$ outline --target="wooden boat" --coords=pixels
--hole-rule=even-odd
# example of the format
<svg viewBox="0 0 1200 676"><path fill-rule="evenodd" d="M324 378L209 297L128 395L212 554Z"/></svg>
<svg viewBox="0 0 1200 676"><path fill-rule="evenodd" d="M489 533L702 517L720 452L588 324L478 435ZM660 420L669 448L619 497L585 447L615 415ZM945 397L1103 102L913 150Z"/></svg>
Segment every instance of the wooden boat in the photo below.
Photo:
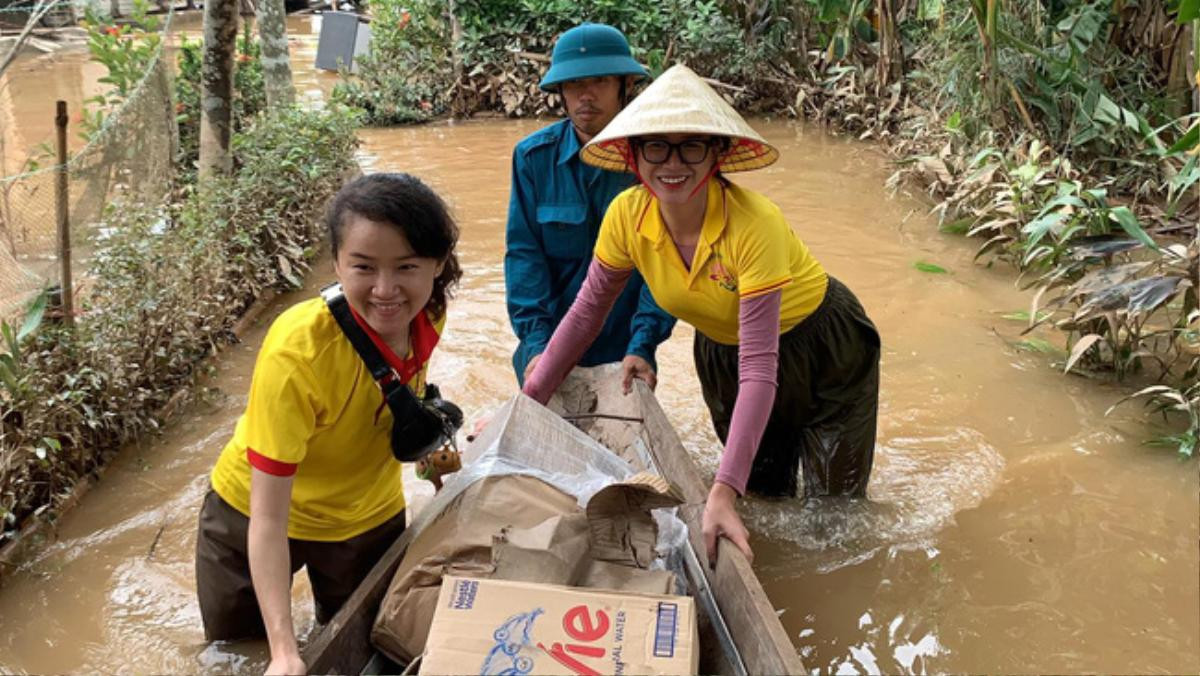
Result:
<svg viewBox="0 0 1200 676"><path fill-rule="evenodd" d="M622 395L619 368L608 367L576 368L550 403L550 408L608 448L636 466L644 464L666 477L685 498L678 514L688 527L695 562L685 571L690 594L697 598L701 673L742 674L796 674L805 670L748 561L731 543L721 540L716 568L707 566L700 519L707 491L697 469L650 389L638 380L630 396ZM382 660L368 640L382 598L406 550L414 530L409 530L390 548L343 607L304 648L303 657L311 673L379 673L397 669L398 665ZM530 409L539 405L521 395L505 406Z"/></svg>

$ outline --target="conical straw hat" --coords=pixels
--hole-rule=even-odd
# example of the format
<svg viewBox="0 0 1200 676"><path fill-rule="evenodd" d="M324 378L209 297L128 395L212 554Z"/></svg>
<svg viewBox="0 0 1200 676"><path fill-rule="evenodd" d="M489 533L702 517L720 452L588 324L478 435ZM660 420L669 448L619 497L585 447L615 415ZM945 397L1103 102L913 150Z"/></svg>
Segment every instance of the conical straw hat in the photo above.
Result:
<svg viewBox="0 0 1200 676"><path fill-rule="evenodd" d="M731 140L730 148L720 157L719 168L724 173L761 169L778 160L778 151L768 143L728 104L706 83L689 68L681 64L669 69L656 79L584 147L581 156L586 163L609 170L618 171L628 170L626 158L630 156L628 142L630 137L654 134L687 133L724 136Z"/></svg>

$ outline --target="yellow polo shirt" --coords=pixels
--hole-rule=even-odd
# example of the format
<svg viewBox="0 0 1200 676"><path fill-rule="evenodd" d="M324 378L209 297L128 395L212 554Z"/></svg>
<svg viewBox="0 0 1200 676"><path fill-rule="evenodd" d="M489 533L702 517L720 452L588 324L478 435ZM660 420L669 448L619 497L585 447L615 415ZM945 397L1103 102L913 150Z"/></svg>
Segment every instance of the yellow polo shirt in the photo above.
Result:
<svg viewBox="0 0 1200 676"><path fill-rule="evenodd" d="M823 268L788 225L778 207L761 194L733 184L727 186L715 178L708 181L705 218L690 270L685 266L659 213L658 202L644 186L633 186L616 197L605 214L594 253L602 264L617 270L638 269L659 306L672 315L687 322L716 342L733 345L738 343L739 300L781 289L780 333L786 332L815 311L824 297L829 280Z"/></svg>
<svg viewBox="0 0 1200 676"><path fill-rule="evenodd" d="M225 501L244 514L249 514L251 465L273 474L295 474L287 533L291 538L321 541L344 541L382 524L405 508L400 462L395 460L389 446L393 417L371 375L320 297L291 306L273 323L258 354L246 409L211 473L212 486ZM428 361L408 383L418 395L423 394ZM433 323L440 334L445 317Z"/></svg>

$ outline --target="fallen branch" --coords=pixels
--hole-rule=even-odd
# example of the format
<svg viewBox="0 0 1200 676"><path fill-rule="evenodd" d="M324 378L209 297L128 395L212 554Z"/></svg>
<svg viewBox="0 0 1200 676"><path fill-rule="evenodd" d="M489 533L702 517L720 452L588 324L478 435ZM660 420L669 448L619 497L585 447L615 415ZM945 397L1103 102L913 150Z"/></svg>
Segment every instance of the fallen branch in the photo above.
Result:
<svg viewBox="0 0 1200 676"><path fill-rule="evenodd" d="M719 87L742 93L748 90L744 87L732 85L710 78L700 78L705 82L711 86L715 87Z"/></svg>

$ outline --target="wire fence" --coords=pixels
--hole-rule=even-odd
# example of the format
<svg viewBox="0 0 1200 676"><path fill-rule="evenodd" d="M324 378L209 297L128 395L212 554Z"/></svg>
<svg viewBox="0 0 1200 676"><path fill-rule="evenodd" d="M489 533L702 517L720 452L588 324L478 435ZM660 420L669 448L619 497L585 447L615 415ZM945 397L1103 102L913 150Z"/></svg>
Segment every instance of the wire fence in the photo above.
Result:
<svg viewBox="0 0 1200 676"><path fill-rule="evenodd" d="M66 166L69 179L70 260L77 302L87 296L87 264L98 238L104 237L103 217L107 209L117 209L130 198L151 202L163 199L170 189L173 163L179 144L173 97L172 72L167 62L169 33L174 15L173 3L159 21L160 39L138 82L114 109L106 110L103 122L69 157ZM16 104L4 105L6 81L0 81L0 317L13 317L37 292L61 284L55 186L58 169L53 153L54 135L29 148L29 140L9 133L18 124ZM89 71L80 75L90 88L104 90L102 66L51 60L33 67L46 68L47 86L40 88L46 100L37 102L48 120L61 93L51 84L62 67ZM83 129L80 105L94 108L99 104L82 95L78 87L67 133L78 143ZM24 140L24 147L15 147L12 138ZM29 111L28 102L20 101L20 110ZM106 3L95 6L104 11Z"/></svg>
<svg viewBox="0 0 1200 676"><path fill-rule="evenodd" d="M79 2L72 0L59 0L44 6L47 11L39 25L46 27L58 27L71 24L80 8ZM0 27L23 27L35 8L35 0L18 1L0 7Z"/></svg>

